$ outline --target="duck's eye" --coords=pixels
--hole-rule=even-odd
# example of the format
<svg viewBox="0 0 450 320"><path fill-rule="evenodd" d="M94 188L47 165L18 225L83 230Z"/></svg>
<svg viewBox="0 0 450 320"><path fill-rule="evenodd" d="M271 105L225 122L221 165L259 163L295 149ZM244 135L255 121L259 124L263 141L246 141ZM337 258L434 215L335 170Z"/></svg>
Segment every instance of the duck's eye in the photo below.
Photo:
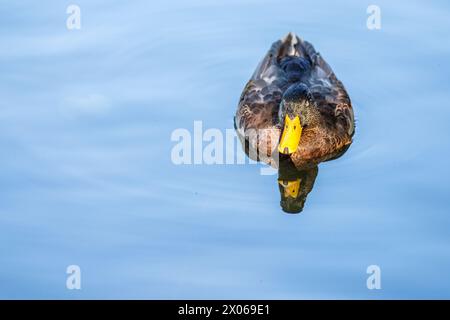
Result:
<svg viewBox="0 0 450 320"><path fill-rule="evenodd" d="M288 129L288 125L286 123L285 128Z"/></svg>
<svg viewBox="0 0 450 320"><path fill-rule="evenodd" d="M296 127L295 125L293 129L294 129L295 131Z"/></svg>

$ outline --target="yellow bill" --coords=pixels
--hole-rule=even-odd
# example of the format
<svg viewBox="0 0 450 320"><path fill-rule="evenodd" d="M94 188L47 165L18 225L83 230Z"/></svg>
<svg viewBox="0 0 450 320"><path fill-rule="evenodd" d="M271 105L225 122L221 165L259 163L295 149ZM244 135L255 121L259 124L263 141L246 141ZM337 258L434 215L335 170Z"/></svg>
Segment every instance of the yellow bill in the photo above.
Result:
<svg viewBox="0 0 450 320"><path fill-rule="evenodd" d="M290 154L294 153L297 149L300 142L302 132L302 128L300 122L299 116L296 116L292 121L288 115L285 116L285 122L282 134L278 148L279 152L285 154Z"/></svg>
<svg viewBox="0 0 450 320"><path fill-rule="evenodd" d="M292 181L278 180L278 183L283 187L284 191L284 197L286 198L288 197L297 198L299 192L300 186L300 179L299 179Z"/></svg>

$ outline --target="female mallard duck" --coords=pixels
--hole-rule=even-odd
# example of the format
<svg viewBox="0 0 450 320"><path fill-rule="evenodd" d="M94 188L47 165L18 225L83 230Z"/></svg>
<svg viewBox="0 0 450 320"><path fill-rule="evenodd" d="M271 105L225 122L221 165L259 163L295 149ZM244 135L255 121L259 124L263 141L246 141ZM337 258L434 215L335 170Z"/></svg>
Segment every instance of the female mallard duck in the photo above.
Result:
<svg viewBox="0 0 450 320"><path fill-rule="evenodd" d="M255 71L242 93L235 119L235 126L246 151L251 159L264 161L278 168L278 152L291 160L297 168L304 168L340 156L351 144L354 131L354 115L349 97L342 83L338 80L330 67L310 43L302 40L293 33L289 33L285 38L274 43Z"/></svg>

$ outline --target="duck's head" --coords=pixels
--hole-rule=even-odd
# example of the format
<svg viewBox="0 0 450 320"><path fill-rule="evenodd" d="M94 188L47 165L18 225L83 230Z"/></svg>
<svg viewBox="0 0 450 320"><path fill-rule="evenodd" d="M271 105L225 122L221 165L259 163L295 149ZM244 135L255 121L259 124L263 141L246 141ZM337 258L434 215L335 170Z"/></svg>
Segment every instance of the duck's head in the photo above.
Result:
<svg viewBox="0 0 450 320"><path fill-rule="evenodd" d="M282 132L278 149L280 153L290 155L296 151L301 142L302 131L308 127L312 127L316 125L319 120L319 115L312 95L308 88L303 84L294 84L287 89L283 95L279 111L279 116L280 124L282 127Z"/></svg>

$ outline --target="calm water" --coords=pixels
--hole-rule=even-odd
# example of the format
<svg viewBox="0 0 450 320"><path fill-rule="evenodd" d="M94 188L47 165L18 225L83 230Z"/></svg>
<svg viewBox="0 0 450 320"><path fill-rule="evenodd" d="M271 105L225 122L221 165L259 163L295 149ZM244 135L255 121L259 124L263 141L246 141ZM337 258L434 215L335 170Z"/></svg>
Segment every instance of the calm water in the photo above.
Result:
<svg viewBox="0 0 450 320"><path fill-rule="evenodd" d="M338 4L315 1L276 1L172 2L163 6L138 0L126 5L121 1L75 1L81 8L82 30L66 30L66 3L9 2L1 4L0 101L0 298L431 298L450 298L450 235L449 102L450 6L442 0L431 3L380 1L382 30L367 30L366 23L368 2L354 1ZM292 216L281 211L277 175L260 175L260 165L219 165L175 166L170 159L172 131L177 128L192 130L194 120L202 120L204 128L233 129L233 115L243 87L272 42L289 32L293 31L314 44L346 86L354 105L358 125L354 143L347 153L336 161L323 163L301 214ZM82 271L82 290L66 290L66 266L78 264ZM373 263L382 269L382 290L366 289L366 268Z"/></svg>

